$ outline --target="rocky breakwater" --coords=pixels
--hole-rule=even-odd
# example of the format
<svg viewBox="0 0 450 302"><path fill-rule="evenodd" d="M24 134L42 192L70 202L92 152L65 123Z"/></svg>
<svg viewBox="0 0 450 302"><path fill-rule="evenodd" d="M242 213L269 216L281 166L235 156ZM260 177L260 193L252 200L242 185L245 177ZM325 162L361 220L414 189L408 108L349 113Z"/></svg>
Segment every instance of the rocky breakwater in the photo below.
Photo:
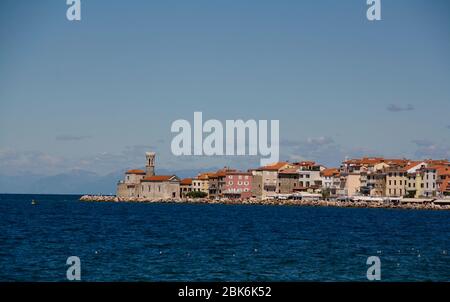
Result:
<svg viewBox="0 0 450 302"><path fill-rule="evenodd" d="M241 200L239 199L229 199L225 198L215 199L193 199L189 198L177 199L149 199L136 197L126 198L121 198L109 195L85 195L80 198L81 201L94 202L124 202L147 203L177 203L200 204L248 205L259 205L282 206L298 206L321 207L361 208L374 208L397 209L435 210L450 210L450 205L440 205L431 203L413 204L397 204L378 202L354 201L337 201L333 200L329 201L325 200L288 200L266 199L263 200L254 198Z"/></svg>

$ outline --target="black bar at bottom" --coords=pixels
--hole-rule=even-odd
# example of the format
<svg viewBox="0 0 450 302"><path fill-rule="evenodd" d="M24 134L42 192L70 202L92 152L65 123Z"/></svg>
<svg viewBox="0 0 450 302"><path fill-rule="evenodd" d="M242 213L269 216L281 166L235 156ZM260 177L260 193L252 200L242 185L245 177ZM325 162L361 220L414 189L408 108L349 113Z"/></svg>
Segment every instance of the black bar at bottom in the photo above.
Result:
<svg viewBox="0 0 450 302"><path fill-rule="evenodd" d="M117 298L129 299L131 295L140 295L149 299L153 297L192 299L203 301L229 300L235 298L269 299L292 298L320 297L343 298L355 298L364 299L368 297L386 299L386 292L396 291L406 297L429 293L438 294L439 292L446 293L450 290L450 283L388 283L378 282L344 283L332 283L326 282L322 283L308 282L304 283L290 282L179 282L145 282L129 283L125 282L111 283L100 282L96 283L85 282L49 283L16 283L0 283L0 291L4 294L8 292L16 297L25 294L37 297L41 295L47 297L61 298L61 294L65 295L70 294L71 298L86 298L87 291L90 298L94 296L103 297L111 295Z"/></svg>

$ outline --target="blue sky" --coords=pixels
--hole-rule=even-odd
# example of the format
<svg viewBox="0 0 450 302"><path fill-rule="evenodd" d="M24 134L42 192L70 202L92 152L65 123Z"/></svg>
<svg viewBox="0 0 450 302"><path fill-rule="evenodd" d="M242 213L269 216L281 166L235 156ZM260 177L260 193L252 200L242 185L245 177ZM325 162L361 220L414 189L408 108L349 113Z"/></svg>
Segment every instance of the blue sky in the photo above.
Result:
<svg viewBox="0 0 450 302"><path fill-rule="evenodd" d="M143 151L150 149L158 152L157 165L172 170L230 165L245 169L258 164L259 157L179 158L170 155L170 124L178 118L192 120L194 111L202 111L205 119L280 119L281 159L312 159L330 166L337 165L345 156L375 155L416 158L450 158L450 5L448 1L382 0L382 22L367 21L365 0L337 1L328 0L304 1L136 1L82 0L82 22L68 22L65 0L27 1L0 1L0 173L27 173L54 174L75 169L83 169L103 174L143 164Z"/></svg>

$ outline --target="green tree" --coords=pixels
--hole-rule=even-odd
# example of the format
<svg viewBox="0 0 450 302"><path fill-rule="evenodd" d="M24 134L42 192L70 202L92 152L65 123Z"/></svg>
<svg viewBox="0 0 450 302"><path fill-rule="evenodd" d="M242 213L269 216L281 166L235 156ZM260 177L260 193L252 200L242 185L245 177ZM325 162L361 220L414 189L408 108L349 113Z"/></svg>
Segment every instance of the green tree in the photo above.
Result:
<svg viewBox="0 0 450 302"><path fill-rule="evenodd" d="M199 191L193 191L189 192L185 195L189 198L203 198L207 197L207 193Z"/></svg>

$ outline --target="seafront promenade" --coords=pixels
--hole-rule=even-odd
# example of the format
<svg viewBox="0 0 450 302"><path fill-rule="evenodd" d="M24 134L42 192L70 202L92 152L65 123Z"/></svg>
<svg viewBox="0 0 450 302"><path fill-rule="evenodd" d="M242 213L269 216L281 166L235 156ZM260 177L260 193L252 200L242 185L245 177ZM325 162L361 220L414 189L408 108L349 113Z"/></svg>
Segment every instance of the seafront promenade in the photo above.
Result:
<svg viewBox="0 0 450 302"><path fill-rule="evenodd" d="M121 198L110 195L83 195L80 199L80 201L87 202L121 202L144 203L174 203L197 204L215 204L238 205L259 205L282 206L299 206L322 207L360 208L373 208L396 209L425 210L450 210L450 199L442 200L438 200L430 202L411 202L411 199L407 202L392 203L380 202L355 201L319 200L295 200L289 199L285 200L275 199L266 199L262 200L258 199L248 199L242 200L221 198L219 199L193 199L189 198L179 199L156 199L134 198Z"/></svg>

